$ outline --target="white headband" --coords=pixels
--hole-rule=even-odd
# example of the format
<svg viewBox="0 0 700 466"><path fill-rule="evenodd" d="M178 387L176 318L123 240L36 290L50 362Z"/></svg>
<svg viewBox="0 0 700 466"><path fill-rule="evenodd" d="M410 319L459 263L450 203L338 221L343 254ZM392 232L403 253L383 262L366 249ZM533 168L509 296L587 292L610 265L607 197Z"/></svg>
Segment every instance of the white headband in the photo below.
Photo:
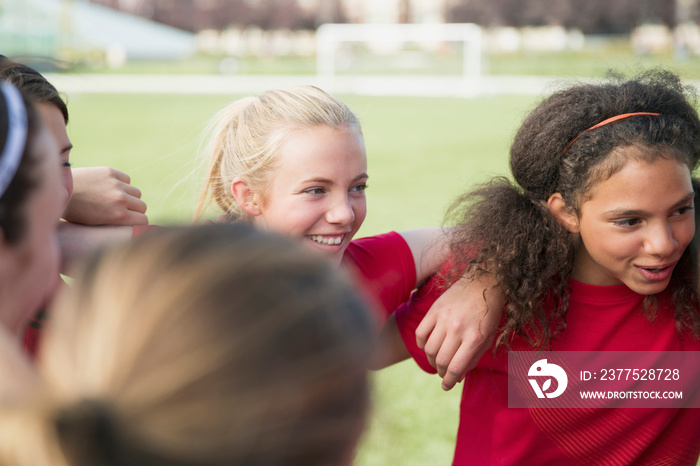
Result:
<svg viewBox="0 0 700 466"><path fill-rule="evenodd" d="M7 82L3 82L0 86L0 90L3 94L7 110L8 122L8 129L6 141L0 156L0 197L2 197L16 173L24 151L27 134L27 117L23 100L18 90L11 84Z"/></svg>

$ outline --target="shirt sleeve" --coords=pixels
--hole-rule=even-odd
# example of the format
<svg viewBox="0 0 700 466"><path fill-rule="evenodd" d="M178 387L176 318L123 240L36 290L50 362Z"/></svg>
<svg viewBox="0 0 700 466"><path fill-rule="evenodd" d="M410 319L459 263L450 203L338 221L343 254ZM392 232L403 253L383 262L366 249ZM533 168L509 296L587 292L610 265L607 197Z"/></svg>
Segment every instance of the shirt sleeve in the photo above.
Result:
<svg viewBox="0 0 700 466"><path fill-rule="evenodd" d="M416 273L413 255L408 245L401 235L396 232L391 232L385 234L358 239L351 242L345 253L344 262L352 267L359 277L360 286L371 296L375 299L385 313L385 318L389 316L400 304L408 300L416 284Z"/></svg>
<svg viewBox="0 0 700 466"><path fill-rule="evenodd" d="M417 346L415 333L417 328L433 304L445 289L444 280L438 273L431 278L412 295L410 300L402 304L396 311L396 322L400 333L405 345L411 356L422 369L429 373L437 373L436 369L430 364L424 351Z"/></svg>

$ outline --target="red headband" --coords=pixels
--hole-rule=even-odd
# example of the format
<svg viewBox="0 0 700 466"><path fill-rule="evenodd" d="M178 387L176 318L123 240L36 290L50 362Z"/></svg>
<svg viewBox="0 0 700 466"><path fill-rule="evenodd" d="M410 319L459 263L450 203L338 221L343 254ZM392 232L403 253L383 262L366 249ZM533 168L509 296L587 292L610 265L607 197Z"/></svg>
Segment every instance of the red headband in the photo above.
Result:
<svg viewBox="0 0 700 466"><path fill-rule="evenodd" d="M644 112L637 112L635 113L628 113L615 116L607 119L587 129L574 138L566 147L562 153L562 157L565 155L569 148L582 134L586 132L619 120L628 118L632 116L641 115L645 115L660 116L660 113Z"/></svg>

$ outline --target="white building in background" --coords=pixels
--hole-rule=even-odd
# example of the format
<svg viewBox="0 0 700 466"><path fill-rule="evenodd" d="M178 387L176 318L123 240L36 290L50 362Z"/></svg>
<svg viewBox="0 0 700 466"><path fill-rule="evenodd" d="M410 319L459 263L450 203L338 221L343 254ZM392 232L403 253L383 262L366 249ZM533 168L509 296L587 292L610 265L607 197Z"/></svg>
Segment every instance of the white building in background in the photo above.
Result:
<svg viewBox="0 0 700 466"><path fill-rule="evenodd" d="M13 56L25 55L63 58L70 62L83 62L118 66L128 59L180 59L196 52L195 35L178 29L127 14L82 0L0 0L0 53Z"/></svg>

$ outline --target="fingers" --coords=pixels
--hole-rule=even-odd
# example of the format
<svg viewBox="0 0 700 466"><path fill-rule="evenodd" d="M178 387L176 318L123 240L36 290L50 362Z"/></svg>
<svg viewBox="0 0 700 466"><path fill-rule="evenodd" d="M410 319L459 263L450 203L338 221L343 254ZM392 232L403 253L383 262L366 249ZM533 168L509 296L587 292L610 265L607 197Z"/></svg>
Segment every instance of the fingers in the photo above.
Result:
<svg viewBox="0 0 700 466"><path fill-rule="evenodd" d="M127 174L119 170L104 166L79 168L73 169L74 181L74 193L64 213L63 218L70 222L88 225L141 225L148 224L148 219L145 214L148 206L141 198L142 194L140 189L130 184L131 180Z"/></svg>
<svg viewBox="0 0 700 466"><path fill-rule="evenodd" d="M472 348L463 345L457 350L448 367L442 380L442 389L446 391L450 390L458 383L465 379L466 373L476 365L473 356ZM479 361L477 357L475 361Z"/></svg>
<svg viewBox="0 0 700 466"><path fill-rule="evenodd" d="M129 175L117 169L112 168L108 167L110 171L109 170L109 175L114 178L126 184L130 184L131 180Z"/></svg>
<svg viewBox="0 0 700 466"><path fill-rule="evenodd" d="M126 200L126 208L131 211L143 214L147 211L147 205L144 201L140 199L140 190L138 196L129 195Z"/></svg>
<svg viewBox="0 0 700 466"><path fill-rule="evenodd" d="M442 378L442 388L449 391L459 382L463 380L467 372L475 367L483 354L491 345L500 321L505 300L503 293L494 286L495 279L488 275L477 281L462 279L446 291L433 305L416 331L417 344L425 351L427 358Z"/></svg>
<svg viewBox="0 0 700 466"><path fill-rule="evenodd" d="M461 344L451 357L447 367L445 368L442 384L443 390L448 391L452 389L456 384L464 380L466 374L476 366L481 357L491 345L492 337L490 338L483 338L479 341L473 341L469 343Z"/></svg>
<svg viewBox="0 0 700 466"><path fill-rule="evenodd" d="M148 224L148 219L145 213L147 209L147 204L139 198L122 193L120 193L119 200L113 203L112 204L112 214L108 217L112 220L108 224L117 225L143 225Z"/></svg>
<svg viewBox="0 0 700 466"><path fill-rule="evenodd" d="M142 193L140 189L128 183L130 177L122 172L112 169L120 177L116 188L117 192L117 200L112 204L116 206L122 206L119 212L113 216L116 220L113 224L122 225L143 225L148 224L148 219L145 214L147 210L147 203L141 199Z"/></svg>
<svg viewBox="0 0 700 466"><path fill-rule="evenodd" d="M121 190L127 194L133 197L140 199L142 196L141 190L134 186L125 182L122 182L121 186Z"/></svg>
<svg viewBox="0 0 700 466"><path fill-rule="evenodd" d="M112 169L114 177L121 182L119 188L127 195L125 202L128 218L124 224L133 225L137 225L148 224L148 220L145 214L148 205L141 199L142 193L140 189L130 184L130 177L125 173L115 169Z"/></svg>
<svg viewBox="0 0 700 466"><path fill-rule="evenodd" d="M436 359L436 357L445 340L446 334L444 327L438 326L433 330L425 344L423 349L425 352L428 360L431 365L437 369L438 369Z"/></svg>
<svg viewBox="0 0 700 466"><path fill-rule="evenodd" d="M121 225L148 225L148 217L144 213L132 211L129 211L125 217L125 222Z"/></svg>
<svg viewBox="0 0 700 466"><path fill-rule="evenodd" d="M437 355L435 357L435 366L440 377L444 378L448 370L448 366L450 366L457 351L463 346L461 340L453 335L447 334L438 349ZM428 348L432 347L429 343Z"/></svg>
<svg viewBox="0 0 700 466"><path fill-rule="evenodd" d="M437 313L433 311L433 306L431 308L421 322L415 331L417 344L420 349L425 350L425 346L429 338L435 327L437 320Z"/></svg>

